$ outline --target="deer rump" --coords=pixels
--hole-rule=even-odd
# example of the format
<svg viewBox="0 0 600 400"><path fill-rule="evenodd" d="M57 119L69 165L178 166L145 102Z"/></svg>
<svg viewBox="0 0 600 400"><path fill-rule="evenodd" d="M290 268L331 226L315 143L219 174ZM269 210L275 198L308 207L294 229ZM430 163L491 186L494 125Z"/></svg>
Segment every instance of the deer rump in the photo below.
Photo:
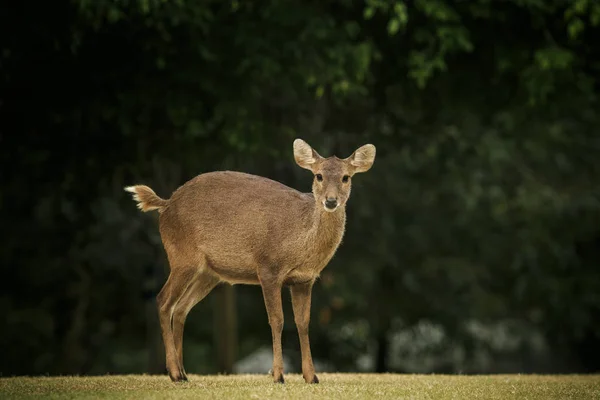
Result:
<svg viewBox="0 0 600 400"><path fill-rule="evenodd" d="M314 198L312 193L303 193L270 179L239 172L221 171L199 175L176 190L160 214L160 233L171 265L191 264L210 269L222 279L230 283L259 284L258 267L268 273L271 268L274 275L284 276L286 284L310 280L327 264L339 242L336 237L314 239L312 227L314 223ZM315 271L306 271L302 274L294 274L294 270L308 263L315 266ZM315 242L323 244L316 249ZM288 271L281 274L282 267Z"/></svg>

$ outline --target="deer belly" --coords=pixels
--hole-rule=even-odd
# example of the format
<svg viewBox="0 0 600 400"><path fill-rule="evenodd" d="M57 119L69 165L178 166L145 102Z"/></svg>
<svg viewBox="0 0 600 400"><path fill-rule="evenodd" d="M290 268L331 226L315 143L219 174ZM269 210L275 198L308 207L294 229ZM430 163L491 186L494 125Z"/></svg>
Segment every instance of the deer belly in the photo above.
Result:
<svg viewBox="0 0 600 400"><path fill-rule="evenodd" d="M224 281L233 284L259 284L256 268L252 264L249 259L247 259L238 253L235 257L231 256L220 257L221 255L215 257L208 255L208 267Z"/></svg>

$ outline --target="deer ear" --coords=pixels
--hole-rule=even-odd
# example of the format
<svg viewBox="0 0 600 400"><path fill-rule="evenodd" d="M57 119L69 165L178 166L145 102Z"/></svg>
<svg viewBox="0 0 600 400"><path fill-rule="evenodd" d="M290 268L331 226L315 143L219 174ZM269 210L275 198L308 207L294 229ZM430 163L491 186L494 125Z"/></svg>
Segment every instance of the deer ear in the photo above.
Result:
<svg viewBox="0 0 600 400"><path fill-rule="evenodd" d="M373 165L376 153L376 149L374 145L370 144L366 144L357 149L351 156L346 159L355 169L355 173L359 173L368 171Z"/></svg>
<svg viewBox="0 0 600 400"><path fill-rule="evenodd" d="M301 167L312 171L315 164L321 157L310 145L304 141L300 139L296 139L293 144L294 157L297 164Z"/></svg>

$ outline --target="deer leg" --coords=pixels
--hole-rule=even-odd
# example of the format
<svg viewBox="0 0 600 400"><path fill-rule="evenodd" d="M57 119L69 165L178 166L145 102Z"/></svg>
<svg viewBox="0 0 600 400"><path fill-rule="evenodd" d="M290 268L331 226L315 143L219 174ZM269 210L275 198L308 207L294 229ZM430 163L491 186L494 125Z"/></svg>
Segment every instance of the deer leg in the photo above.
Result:
<svg viewBox="0 0 600 400"><path fill-rule="evenodd" d="M172 269L169 277L157 297L157 303L159 318L163 339L165 349L167 370L172 381L181 381L186 379L179 367L177 353L174 342L173 331L173 314L177 303L195 278L198 271L198 267L184 267L182 268Z"/></svg>
<svg viewBox="0 0 600 400"><path fill-rule="evenodd" d="M173 334L175 349L177 353L179 368L182 374L183 380L187 380L187 378L183 362L183 341L184 327L187 316L193 307L208 295L219 282L219 278L209 273L203 273L190 284L184 294L176 305L173 314Z"/></svg>
<svg viewBox="0 0 600 400"><path fill-rule="evenodd" d="M270 326L272 331L273 355L273 361L272 374L275 383L284 383L283 368L283 362L281 338L283 328L284 318L282 306L281 293L282 285L275 280L265 280L261 279L261 285L262 289Z"/></svg>
<svg viewBox="0 0 600 400"><path fill-rule="evenodd" d="M307 383L320 383L315 373L312 358L309 340L309 327L312 289L313 281L308 283L295 285L291 286L291 293L294 316L295 323L297 327L301 349L303 377Z"/></svg>

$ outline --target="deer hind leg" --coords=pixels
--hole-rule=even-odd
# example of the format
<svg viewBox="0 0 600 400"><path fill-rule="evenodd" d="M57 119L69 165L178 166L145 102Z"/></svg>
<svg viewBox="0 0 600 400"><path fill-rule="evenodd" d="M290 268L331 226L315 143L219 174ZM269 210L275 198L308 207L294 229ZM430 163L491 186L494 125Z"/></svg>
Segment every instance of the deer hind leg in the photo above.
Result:
<svg viewBox="0 0 600 400"><path fill-rule="evenodd" d="M183 362L183 341L184 327L187 316L193 307L208 295L212 290L220 281L218 277L211 273L207 272L202 272L188 287L184 294L176 305L173 315L172 320L173 335L175 348L177 354L178 364L184 380L188 380L185 370Z"/></svg>
<svg viewBox="0 0 600 400"><path fill-rule="evenodd" d="M176 306L190 285L197 277L199 270L197 266L173 267L172 265L170 275L157 297L157 306L164 345L166 358L166 366L171 380L175 382L185 380L185 376L180 367L174 341L173 330L173 317Z"/></svg>

